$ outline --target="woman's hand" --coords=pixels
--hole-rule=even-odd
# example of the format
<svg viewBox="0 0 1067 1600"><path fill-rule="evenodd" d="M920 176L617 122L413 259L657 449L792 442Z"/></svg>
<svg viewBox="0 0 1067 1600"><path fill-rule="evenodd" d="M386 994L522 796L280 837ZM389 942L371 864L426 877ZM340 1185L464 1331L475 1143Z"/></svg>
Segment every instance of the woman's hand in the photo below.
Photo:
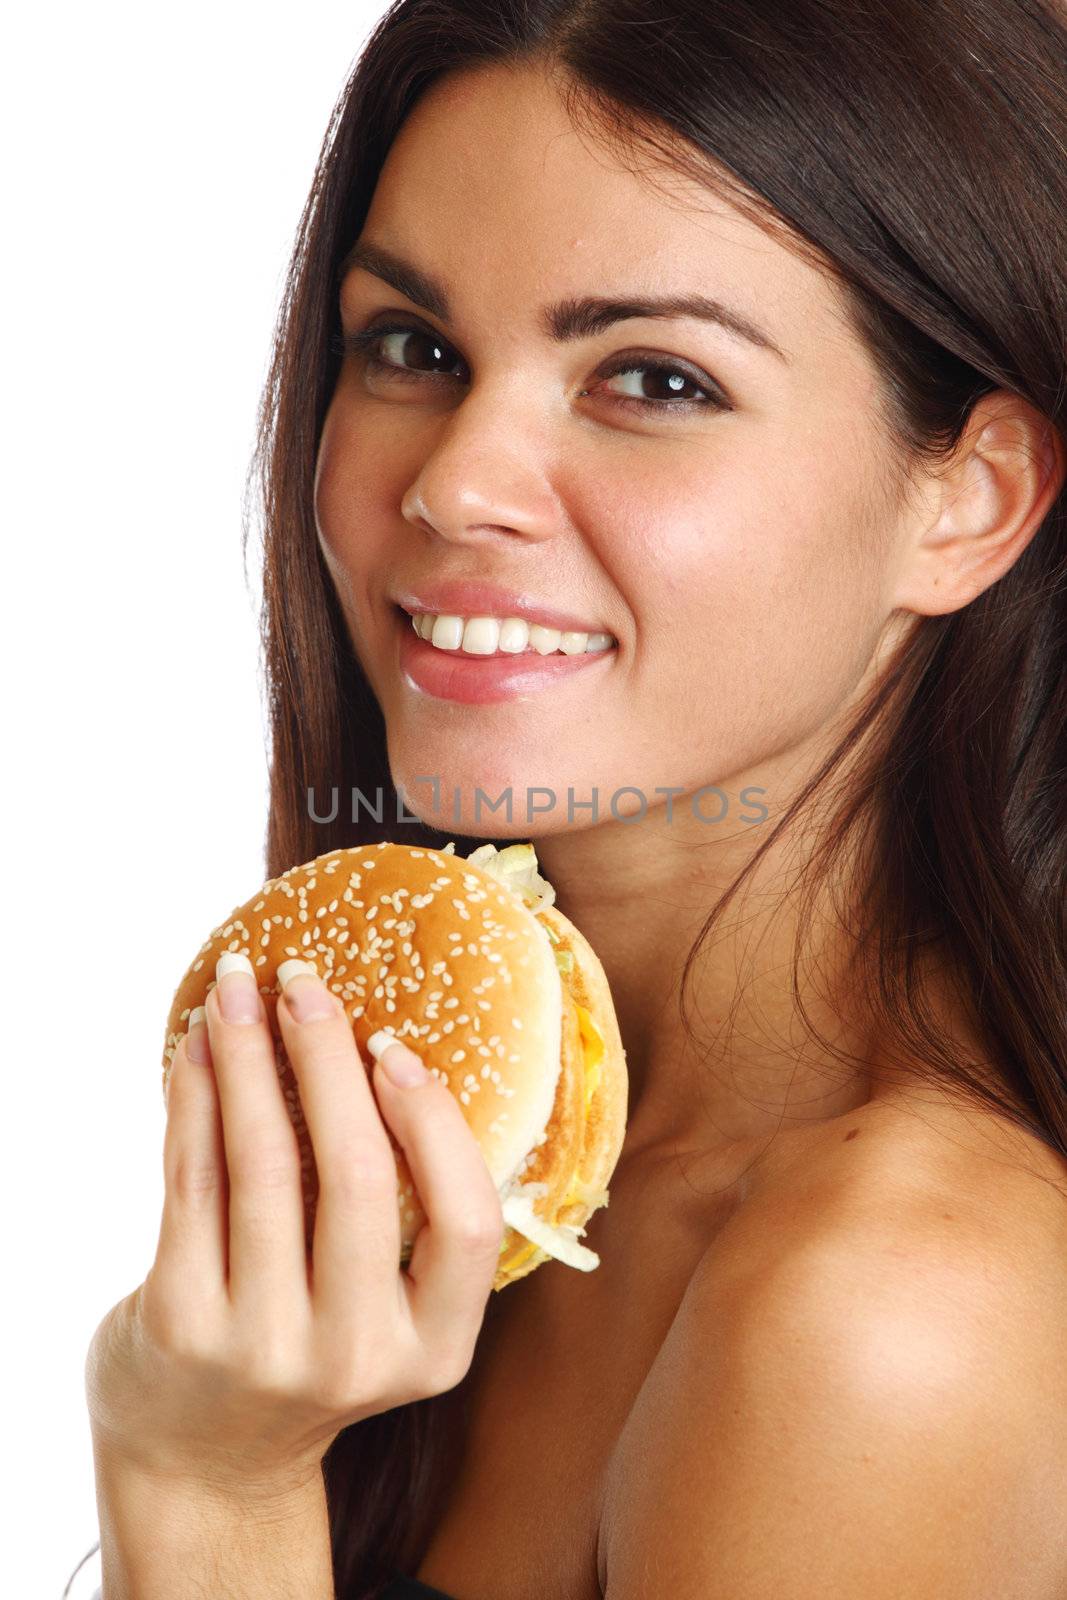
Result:
<svg viewBox="0 0 1067 1600"><path fill-rule="evenodd" d="M171 1071L164 1147L165 1199L156 1257L144 1283L109 1312L95 1332L86 1361L87 1394L95 1445L139 1472L223 1491L285 1491L319 1476L322 1457L339 1430L361 1418L452 1388L468 1370L496 1269L503 1229L499 1197L483 1156L451 1091L432 1075L403 1088L390 1081L383 1064L416 1060L405 1046L391 1045L369 1079L342 1005L311 971L294 975L300 963L286 964L284 990L277 1003L278 1028L296 1078L317 1166L319 1190L310 1260L308 1256L297 1138L284 1102L265 1008L250 967L234 971L232 957L223 957L201 1020L177 1047ZM428 1220L417 1237L407 1273L401 1270L396 1164L379 1107L408 1161Z"/></svg>

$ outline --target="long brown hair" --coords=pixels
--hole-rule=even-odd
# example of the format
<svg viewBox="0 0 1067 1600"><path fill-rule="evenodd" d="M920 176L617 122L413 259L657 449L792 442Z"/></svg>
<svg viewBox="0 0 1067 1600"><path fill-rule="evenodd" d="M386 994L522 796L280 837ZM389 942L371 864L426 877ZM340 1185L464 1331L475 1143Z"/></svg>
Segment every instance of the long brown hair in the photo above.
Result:
<svg viewBox="0 0 1067 1600"><path fill-rule="evenodd" d="M266 871L270 876L329 849L384 837L441 846L452 836L398 819L380 710L353 653L315 535L312 483L320 431L339 368L338 266L361 229L385 155L421 91L448 71L491 63L545 62L557 72L570 112L606 140L695 176L836 275L856 330L880 367L885 430L902 464L936 469L958 442L975 401L1000 387L1032 403L1063 439L1067 367L1067 31L1051 0L629 0L397 0L374 29L333 112L292 253L250 477L262 515L265 575L262 626L272 745ZM855 974L886 1039L946 1088L984 1102L1067 1158L1067 905L1065 901L1067 726L1067 512L1062 491L1022 554L1000 579L959 611L917 621L846 737L711 911L684 972L741 882L801 807L827 792L844 758L860 750L812 866L822 877L851 849L860 868ZM455 1391L374 1417L341 1432L324 1459L338 1596L373 1600L390 1570L415 1572L439 1507ZM934 949L973 1016L985 1062L966 1062L923 1005L916 958ZM353 789L382 811L351 820Z"/></svg>

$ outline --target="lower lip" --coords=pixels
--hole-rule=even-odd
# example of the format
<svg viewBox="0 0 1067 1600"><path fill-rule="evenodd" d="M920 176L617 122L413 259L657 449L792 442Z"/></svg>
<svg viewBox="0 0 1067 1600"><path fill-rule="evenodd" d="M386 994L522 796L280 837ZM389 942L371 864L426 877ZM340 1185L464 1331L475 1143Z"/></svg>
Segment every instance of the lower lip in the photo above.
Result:
<svg viewBox="0 0 1067 1600"><path fill-rule="evenodd" d="M401 610L397 613L400 630L400 668L411 686L434 697L467 704L480 705L524 698L591 668L616 654L616 647L575 655L555 653L542 656L534 651L508 655L479 656L438 649L415 633L410 616Z"/></svg>

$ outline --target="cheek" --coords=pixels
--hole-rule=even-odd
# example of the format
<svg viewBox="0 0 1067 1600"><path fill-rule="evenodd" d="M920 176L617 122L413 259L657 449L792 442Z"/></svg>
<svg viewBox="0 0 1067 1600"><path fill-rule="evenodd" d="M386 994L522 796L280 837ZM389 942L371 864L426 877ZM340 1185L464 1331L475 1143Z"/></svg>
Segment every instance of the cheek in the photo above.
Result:
<svg viewBox="0 0 1067 1600"><path fill-rule="evenodd" d="M383 543L391 525L382 488L380 461L376 470L357 431L345 423L342 409L335 404L327 412L317 457L313 500L316 529L320 549L343 615L349 642L375 690L374 671L375 652L370 643L381 601L373 588L380 579L383 562Z"/></svg>
<svg viewBox="0 0 1067 1600"><path fill-rule="evenodd" d="M634 614L633 687L651 709L646 728L674 707L664 726L677 728L680 715L707 750L706 729L722 732L722 761L750 760L821 725L857 684L871 656L884 615L880 603L882 544L872 523L874 509L853 461L848 474L834 472L837 453L823 452L811 463L795 448L760 451L759 460L702 461L697 469L679 455L673 472L656 471L642 478L639 467L589 509L585 528L597 527L600 555Z"/></svg>
<svg viewBox="0 0 1067 1600"><path fill-rule="evenodd" d="M398 497L404 490L388 476L389 454L371 447L366 430L357 428L346 416L344 407L335 401L326 414L317 458L314 491L314 511L319 542L343 603L348 605L362 575L373 570L387 544L389 528L394 525Z"/></svg>

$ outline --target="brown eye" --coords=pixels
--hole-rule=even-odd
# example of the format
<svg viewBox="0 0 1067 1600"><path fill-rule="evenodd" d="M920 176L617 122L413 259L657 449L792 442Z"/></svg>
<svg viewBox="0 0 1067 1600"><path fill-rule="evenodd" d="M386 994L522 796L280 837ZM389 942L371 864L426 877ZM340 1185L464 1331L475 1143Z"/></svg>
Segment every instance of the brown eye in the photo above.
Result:
<svg viewBox="0 0 1067 1600"><path fill-rule="evenodd" d="M435 369L435 363L447 363L450 354L449 347L435 335L413 325L394 324L346 334L341 341L343 353L363 353L367 365L386 375L438 376L449 377L452 373Z"/></svg>
<svg viewBox="0 0 1067 1600"><path fill-rule="evenodd" d="M618 396L620 403L627 404L649 411L667 412L681 410L688 412L701 409L730 409L725 397L715 388L699 382L679 366L659 361L636 360L631 357L621 360L601 376L605 380L618 377L635 378L634 387L638 392Z"/></svg>
<svg viewBox="0 0 1067 1600"><path fill-rule="evenodd" d="M382 380L455 379L459 376L447 367L464 364L437 334L413 323L394 322L344 334L338 345L341 354L357 354ZM618 357L614 365L600 375L602 382L614 377L637 377L638 394L612 395L618 405L659 416L700 411L732 411L733 406L714 380L694 377L679 363L629 355ZM581 390L583 396L595 391Z"/></svg>
<svg viewBox="0 0 1067 1600"><path fill-rule="evenodd" d="M424 371L433 369L434 363L445 362L447 347L435 337L416 329L399 329L384 333L379 330L374 349L376 358L386 367L395 366L402 370Z"/></svg>

